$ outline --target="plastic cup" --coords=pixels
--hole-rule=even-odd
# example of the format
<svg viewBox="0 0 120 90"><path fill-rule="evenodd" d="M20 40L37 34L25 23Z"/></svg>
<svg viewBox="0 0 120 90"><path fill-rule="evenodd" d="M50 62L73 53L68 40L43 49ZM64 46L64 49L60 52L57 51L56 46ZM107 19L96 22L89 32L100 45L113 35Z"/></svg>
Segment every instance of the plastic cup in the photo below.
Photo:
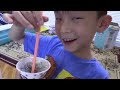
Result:
<svg viewBox="0 0 120 90"><path fill-rule="evenodd" d="M17 71L19 72L23 79L43 79L49 69L50 69L51 65L49 61L45 59L37 57L36 60L36 66L35 71L36 72L32 73L31 74L32 64L33 57L27 57L29 58L25 58L17 63L16 66Z"/></svg>

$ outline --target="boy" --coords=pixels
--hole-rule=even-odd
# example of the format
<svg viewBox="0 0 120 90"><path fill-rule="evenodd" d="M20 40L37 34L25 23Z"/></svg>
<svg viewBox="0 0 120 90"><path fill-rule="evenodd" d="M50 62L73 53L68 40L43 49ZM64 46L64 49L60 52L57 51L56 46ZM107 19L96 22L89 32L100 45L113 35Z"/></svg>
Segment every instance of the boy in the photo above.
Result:
<svg viewBox="0 0 120 90"><path fill-rule="evenodd" d="M45 58L46 55L52 56L54 58L56 66L56 70L54 74L51 78L52 79L64 79L68 77L72 77L80 79L107 79L109 78L108 74L102 66L96 59L92 57L91 51L90 49L91 43L96 32L98 32L102 33L109 25L112 19L111 16L107 15L107 11L55 11L55 16L56 20L55 22L56 32L57 36L40 36L40 40L38 54L39 57ZM45 17L41 17L41 12L35 11L29 12L31 11L14 11L11 15L9 14L4 15L5 20L9 22L13 22L14 24L11 29L9 35L12 40L15 41L21 40L23 37L24 45L24 50L32 54L34 53L35 37L35 35L30 33L24 33L25 28L34 28L36 29L38 24L43 24L44 21L47 21Z"/></svg>

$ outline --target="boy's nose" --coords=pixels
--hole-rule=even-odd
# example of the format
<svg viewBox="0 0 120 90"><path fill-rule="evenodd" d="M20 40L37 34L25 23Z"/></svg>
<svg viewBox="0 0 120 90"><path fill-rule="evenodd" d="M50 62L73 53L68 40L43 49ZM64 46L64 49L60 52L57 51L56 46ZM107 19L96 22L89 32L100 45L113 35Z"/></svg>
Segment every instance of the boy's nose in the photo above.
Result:
<svg viewBox="0 0 120 90"><path fill-rule="evenodd" d="M70 33L72 30L71 31L72 27L70 23L63 23L61 27L61 32L64 33Z"/></svg>

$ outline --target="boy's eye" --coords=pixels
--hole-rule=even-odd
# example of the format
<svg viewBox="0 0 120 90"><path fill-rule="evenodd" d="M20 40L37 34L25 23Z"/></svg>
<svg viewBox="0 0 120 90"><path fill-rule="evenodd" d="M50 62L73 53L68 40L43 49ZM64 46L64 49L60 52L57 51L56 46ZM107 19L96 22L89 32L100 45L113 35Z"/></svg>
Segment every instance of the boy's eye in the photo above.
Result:
<svg viewBox="0 0 120 90"><path fill-rule="evenodd" d="M73 17L72 20L77 20L84 19L82 17Z"/></svg>
<svg viewBox="0 0 120 90"><path fill-rule="evenodd" d="M56 18L57 21L61 21L63 19L61 18Z"/></svg>
<svg viewBox="0 0 120 90"><path fill-rule="evenodd" d="M73 16L72 21L76 23L80 23L81 20L85 18L79 17L74 17Z"/></svg>

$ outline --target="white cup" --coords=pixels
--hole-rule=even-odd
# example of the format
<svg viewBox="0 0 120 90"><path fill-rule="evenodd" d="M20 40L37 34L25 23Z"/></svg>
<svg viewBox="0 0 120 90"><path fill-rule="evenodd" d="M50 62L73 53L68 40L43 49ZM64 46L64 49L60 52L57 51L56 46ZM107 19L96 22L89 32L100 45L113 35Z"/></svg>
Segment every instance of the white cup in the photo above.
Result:
<svg viewBox="0 0 120 90"><path fill-rule="evenodd" d="M23 78L30 79L43 79L48 70L50 69L51 65L49 61L45 59L37 57L36 59L37 67L39 67L38 70L39 68L38 72L32 73L27 70L26 71L26 66L29 64L31 67L30 62L32 64L33 57L27 57L29 58L24 58L24 59L19 61L16 65L16 68L19 73L20 73ZM31 71L30 67L29 70Z"/></svg>

